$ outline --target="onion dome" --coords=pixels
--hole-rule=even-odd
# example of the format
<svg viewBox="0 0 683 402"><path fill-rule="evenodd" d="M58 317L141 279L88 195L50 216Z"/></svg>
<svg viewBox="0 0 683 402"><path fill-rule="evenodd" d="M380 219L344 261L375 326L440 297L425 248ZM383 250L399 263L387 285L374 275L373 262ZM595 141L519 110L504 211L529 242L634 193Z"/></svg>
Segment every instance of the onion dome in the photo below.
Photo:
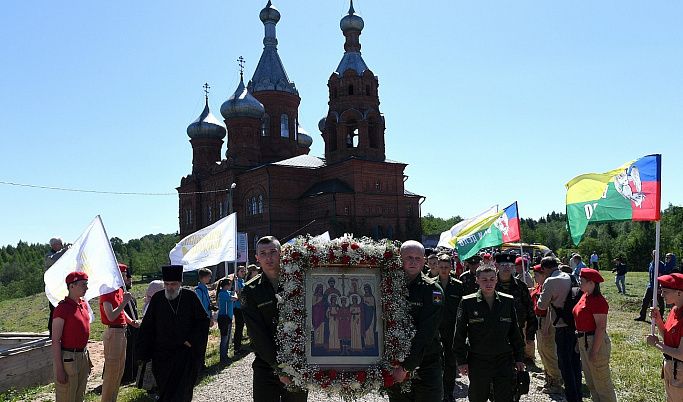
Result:
<svg viewBox="0 0 683 402"><path fill-rule="evenodd" d="M353 6L353 1L351 0L350 4L350 8L348 14L341 19L340 23L340 27L343 32L346 32L351 30L360 31L364 28L364 21L360 15L356 14Z"/></svg>
<svg viewBox="0 0 683 402"><path fill-rule="evenodd" d="M260 20L264 23L267 21L272 21L275 23L279 22L281 16L279 12L272 4L270 0L269 0L267 4L261 11L259 15Z"/></svg>
<svg viewBox="0 0 683 402"><path fill-rule="evenodd" d="M326 117L324 117L320 119L318 123L318 128L321 133L324 133L325 126L326 124Z"/></svg>
<svg viewBox="0 0 683 402"><path fill-rule="evenodd" d="M301 148L309 148L312 144L313 140L311 136L297 123L297 138L298 146Z"/></svg>
<svg viewBox="0 0 683 402"><path fill-rule="evenodd" d="M241 75L240 83L236 91L222 105L220 109L220 113L226 120L235 117L244 117L262 119L265 113L264 106L248 92L244 84L242 76Z"/></svg>
<svg viewBox="0 0 683 402"><path fill-rule="evenodd" d="M208 104L208 95L206 98L206 104L204 109L198 118L188 126L186 131L188 136L192 139L204 138L217 139L223 139L226 135L226 127L218 120L214 116L210 111Z"/></svg>

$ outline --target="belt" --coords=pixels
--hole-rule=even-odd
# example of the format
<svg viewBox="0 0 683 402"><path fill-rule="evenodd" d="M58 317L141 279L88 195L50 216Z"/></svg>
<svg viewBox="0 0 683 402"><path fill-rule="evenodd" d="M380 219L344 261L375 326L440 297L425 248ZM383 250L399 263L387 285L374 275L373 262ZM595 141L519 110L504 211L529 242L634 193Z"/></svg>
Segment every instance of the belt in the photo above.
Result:
<svg viewBox="0 0 683 402"><path fill-rule="evenodd" d="M126 328L126 325L108 325L109 328L117 328L121 329Z"/></svg>
<svg viewBox="0 0 683 402"><path fill-rule="evenodd" d="M78 353L86 352L87 348L71 348L61 347L61 350L64 351Z"/></svg>
<svg viewBox="0 0 683 402"><path fill-rule="evenodd" d="M679 362L682 362L683 363L681 360L674 358L673 357L669 355L664 353L663 355L665 360L671 360L674 362L673 371L674 379L678 378L677 377L677 366Z"/></svg>
<svg viewBox="0 0 683 402"><path fill-rule="evenodd" d="M587 342L588 336L593 336L595 335L595 331L589 331L585 332L575 331L577 339L584 338L584 344L585 350L588 350L588 340Z"/></svg>

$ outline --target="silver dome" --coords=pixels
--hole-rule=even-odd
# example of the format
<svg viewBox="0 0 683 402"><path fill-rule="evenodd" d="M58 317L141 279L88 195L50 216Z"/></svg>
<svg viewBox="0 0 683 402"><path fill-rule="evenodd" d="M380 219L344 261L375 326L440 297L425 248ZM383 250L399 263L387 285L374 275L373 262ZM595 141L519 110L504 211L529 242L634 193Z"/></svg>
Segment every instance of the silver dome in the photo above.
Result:
<svg viewBox="0 0 683 402"><path fill-rule="evenodd" d="M298 146L301 148L309 148L312 144L313 140L311 136L300 126L302 125L297 124L297 138Z"/></svg>
<svg viewBox="0 0 683 402"><path fill-rule="evenodd" d="M324 117L320 119L318 123L318 128L321 133L323 133L325 128L326 122L326 117Z"/></svg>
<svg viewBox="0 0 683 402"><path fill-rule="evenodd" d="M279 22L281 16L279 12L272 4L270 0L269 0L266 6L261 11L259 15L260 20L264 23L267 21L274 21L275 23Z"/></svg>
<svg viewBox="0 0 683 402"><path fill-rule="evenodd" d="M353 1L351 0L350 7L348 14L341 19L340 23L340 27L343 32L346 32L350 30L362 31L364 27L364 22L360 15L356 14L353 5Z"/></svg>
<svg viewBox="0 0 683 402"><path fill-rule="evenodd" d="M220 109L220 113L225 119L229 119L235 117L263 118L265 111L264 106L248 92L241 78L238 88L230 98L223 103Z"/></svg>
<svg viewBox="0 0 683 402"><path fill-rule="evenodd" d="M202 138L223 139L226 135L226 128L220 121L216 119L209 109L208 102L208 97L207 99L205 107L200 116L192 123L188 126L186 131L188 136L192 139Z"/></svg>

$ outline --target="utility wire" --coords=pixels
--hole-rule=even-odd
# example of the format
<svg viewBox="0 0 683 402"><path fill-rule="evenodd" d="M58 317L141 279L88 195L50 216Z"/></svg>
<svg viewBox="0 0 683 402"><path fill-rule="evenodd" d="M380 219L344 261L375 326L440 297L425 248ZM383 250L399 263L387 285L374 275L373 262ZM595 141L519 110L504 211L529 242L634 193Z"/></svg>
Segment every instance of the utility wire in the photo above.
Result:
<svg viewBox="0 0 683 402"><path fill-rule="evenodd" d="M106 191L94 190L76 189L56 187L36 185L1 181L0 184L43 189L51 190L75 192L90 193L102 194L125 195L157 196L184 195L201 194L216 193L229 191L229 189L211 190L207 191L189 192L163 193L154 193L132 192L124 192Z"/></svg>

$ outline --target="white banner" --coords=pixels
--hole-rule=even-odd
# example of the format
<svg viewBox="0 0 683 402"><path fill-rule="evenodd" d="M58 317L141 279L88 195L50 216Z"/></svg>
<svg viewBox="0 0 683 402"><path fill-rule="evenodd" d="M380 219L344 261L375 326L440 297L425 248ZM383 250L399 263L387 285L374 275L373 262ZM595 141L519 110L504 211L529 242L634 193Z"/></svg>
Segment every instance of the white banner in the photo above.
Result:
<svg viewBox="0 0 683 402"><path fill-rule="evenodd" d="M55 306L69 294L65 282L66 276L71 272L78 271L85 272L88 276L88 289L84 297L86 301L99 296L113 291L125 285L123 279L100 216L98 215L76 241L72 245L44 274L45 290L46 295L50 301Z"/></svg>
<svg viewBox="0 0 683 402"><path fill-rule="evenodd" d="M237 232L237 256L235 262L239 262L244 263L248 262L248 244L247 233L243 232Z"/></svg>
<svg viewBox="0 0 683 402"><path fill-rule="evenodd" d="M460 222L453 226L450 230L442 232L437 247L442 246L448 248L453 248L453 246L449 243L452 238L457 236L461 231L471 224L497 213L498 211L498 205L495 205L487 210L467 219Z"/></svg>
<svg viewBox="0 0 683 402"><path fill-rule="evenodd" d="M184 271L192 271L200 268L219 264L224 261L235 261L237 258L237 232L236 213L233 213L228 216L207 227L189 235L180 241L169 254L171 264L184 266Z"/></svg>

